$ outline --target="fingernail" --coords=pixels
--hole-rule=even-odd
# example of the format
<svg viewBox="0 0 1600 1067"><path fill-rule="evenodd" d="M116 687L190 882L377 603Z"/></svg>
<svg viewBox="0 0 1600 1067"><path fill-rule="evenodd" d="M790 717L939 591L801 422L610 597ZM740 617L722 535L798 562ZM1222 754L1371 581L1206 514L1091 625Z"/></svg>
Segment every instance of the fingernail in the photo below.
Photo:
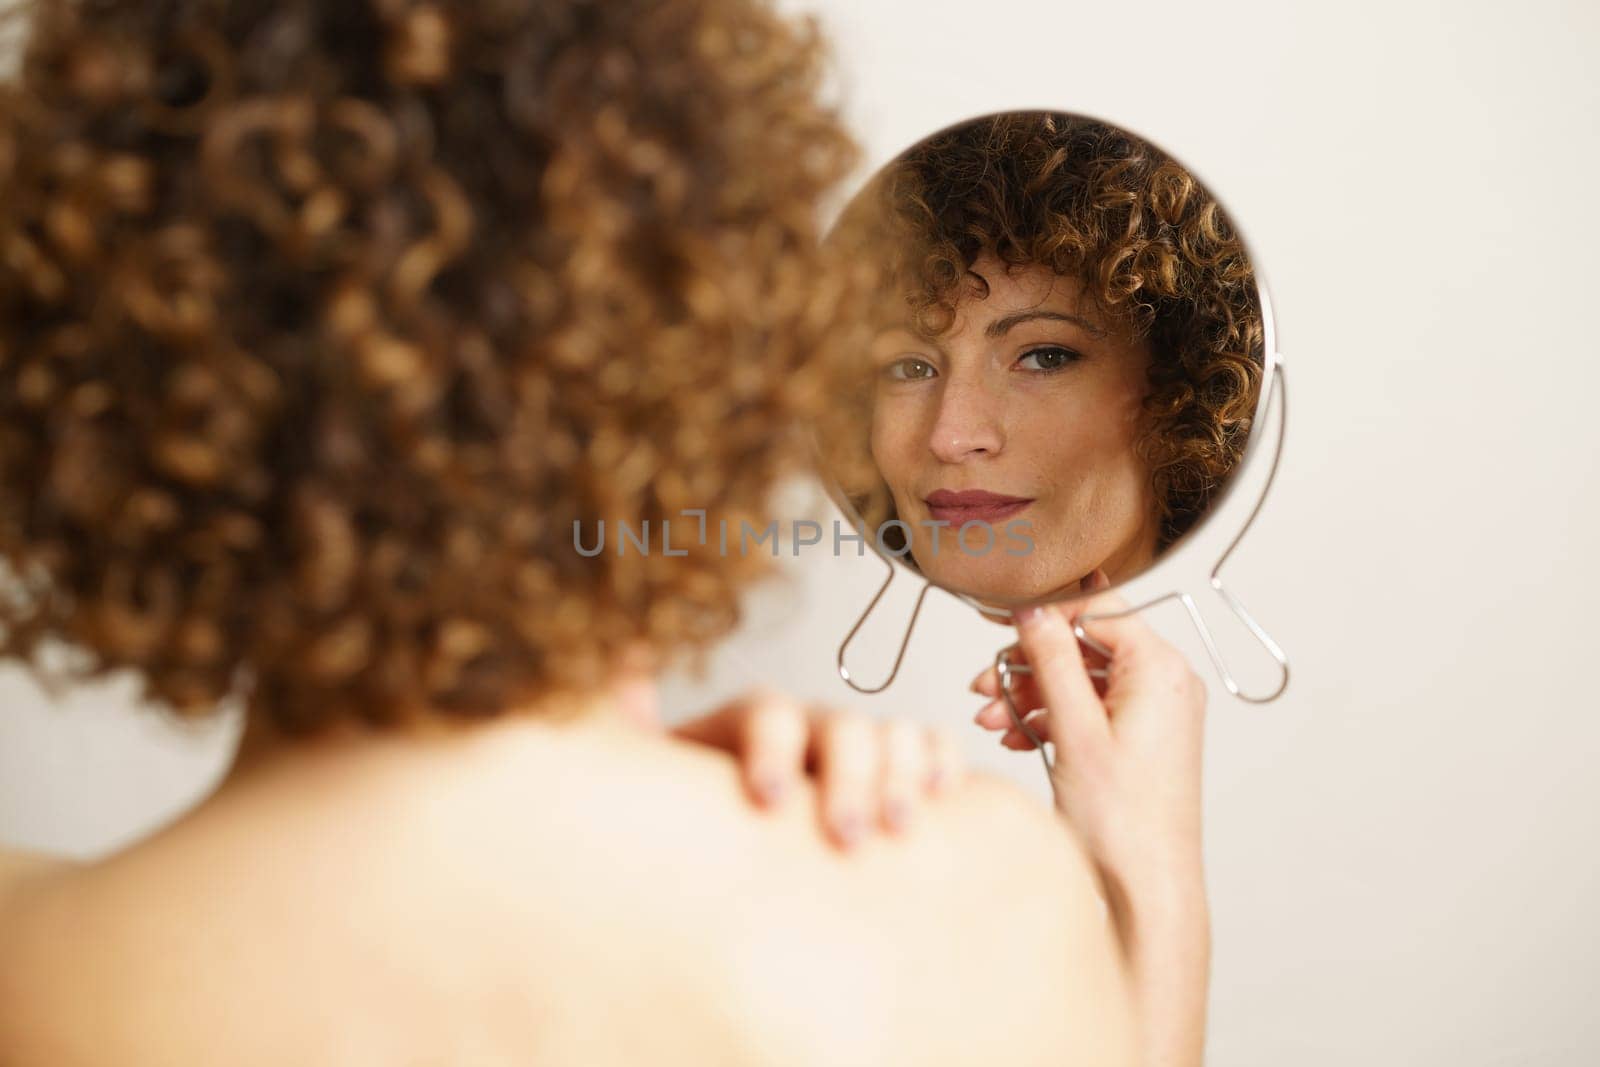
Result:
<svg viewBox="0 0 1600 1067"><path fill-rule="evenodd" d="M930 775L928 782L930 790L936 794L942 793L948 783L946 774L943 768L939 768L934 770Z"/></svg>
<svg viewBox="0 0 1600 1067"><path fill-rule="evenodd" d="M1034 622L1039 618L1040 608L1034 604L1013 609L1013 616L1019 626L1028 625Z"/></svg>
<svg viewBox="0 0 1600 1067"><path fill-rule="evenodd" d="M885 819L890 829L897 832L903 830L907 824L908 812L906 804L899 800L890 800L885 807Z"/></svg>
<svg viewBox="0 0 1600 1067"><path fill-rule="evenodd" d="M784 791L784 786L782 780L774 776L761 776L756 783L757 792L764 803L771 805L777 804L782 798Z"/></svg>
<svg viewBox="0 0 1600 1067"><path fill-rule="evenodd" d="M852 847L860 840L863 830L860 818L852 814L835 820L836 833L846 848Z"/></svg>

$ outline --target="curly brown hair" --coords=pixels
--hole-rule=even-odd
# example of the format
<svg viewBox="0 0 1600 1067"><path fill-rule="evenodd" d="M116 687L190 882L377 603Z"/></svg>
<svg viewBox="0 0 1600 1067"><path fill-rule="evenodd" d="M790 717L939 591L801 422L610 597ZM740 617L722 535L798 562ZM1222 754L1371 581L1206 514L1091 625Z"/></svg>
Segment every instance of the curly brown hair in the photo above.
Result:
<svg viewBox="0 0 1600 1067"><path fill-rule="evenodd" d="M346 718L384 724L413 711L485 716L532 697L583 690L639 640L666 656L701 649L736 622L736 597L762 563L674 537L674 552L578 554L574 522L655 527L694 507L737 521L766 522L769 488L804 455L793 428L814 416L823 394L814 363L843 299L827 282L816 205L853 164L854 147L819 92L822 57L814 27L777 18L760 0L39 0L17 83L0 88L0 573L0 653L44 670L52 648L73 649L71 677L132 668L154 702L197 715L234 696L290 733Z"/></svg>
<svg viewBox="0 0 1600 1067"><path fill-rule="evenodd" d="M1030 111L991 115L959 124L920 142L888 164L845 210L834 240L854 256L878 261L878 286L891 319L932 337L952 327L958 300L982 281L970 268L987 251L1011 266L1045 265L1058 275L1084 279L1086 292L1102 312L1150 343L1153 356L1145 407L1149 420L1139 448L1148 469L1160 519L1160 548L1169 546L1195 525L1218 495L1243 454L1260 394L1264 353L1262 312L1256 278L1242 240L1213 196L1181 165L1137 136L1104 122L1066 113ZM836 473L852 506L871 529L894 517L893 505L866 455L871 413L861 406L871 390L860 383L829 417L823 463ZM888 547L903 548L890 532Z"/></svg>

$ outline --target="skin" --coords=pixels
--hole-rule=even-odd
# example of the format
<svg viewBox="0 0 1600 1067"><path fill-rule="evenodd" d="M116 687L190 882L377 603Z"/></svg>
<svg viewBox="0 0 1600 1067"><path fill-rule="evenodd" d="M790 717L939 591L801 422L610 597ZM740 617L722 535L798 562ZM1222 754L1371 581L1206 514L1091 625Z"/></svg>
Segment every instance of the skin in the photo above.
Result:
<svg viewBox="0 0 1600 1067"><path fill-rule="evenodd" d="M976 278L959 304L950 330L928 339L902 329L883 336L874 353L876 387L871 442L872 456L890 489L899 518L912 526L911 552L921 570L939 584L996 605L1011 606L1075 591L1097 567L1117 584L1154 560L1159 532L1157 503L1145 468L1134 449L1143 427L1150 347L1094 308L1081 283L1040 266L1008 267L989 253L975 262L971 272L988 285L987 297ZM924 498L937 490L981 490L1033 500L1026 509L995 524L995 546L984 555L985 533L922 525L936 518ZM1033 547L1008 532L1005 523L1026 520Z"/></svg>
<svg viewBox="0 0 1600 1067"><path fill-rule="evenodd" d="M1018 611L1021 654L1034 668L1015 695L1035 732L1056 745L1056 821L1005 787L942 763L942 736L800 706L774 693L756 693L664 733L648 675L622 676L576 719L557 725L533 709L467 728L421 722L377 735L352 732L292 743L255 726L233 772L208 802L152 838L94 865L0 852L0 1045L14 1063L183 1063L460 1061L466 1039L449 1025L470 1019L474 1062L631 1063L646 1051L618 1039L617 1004L657 1064L723 1062L733 1049L787 1050L796 1062L971 1062L975 1060L1197 1066L1203 1057L1210 946L1200 845L1199 794L1204 688L1178 653L1133 617L1087 623L1112 659L1087 664L1071 626L1083 613L1116 614L1127 605L1100 594L1085 602ZM885 813L881 844L837 835L834 819L849 811ZM897 792L918 810L914 822L894 827L886 813ZM633 966L621 977L604 962L619 953L667 967ZM1002 705L991 701L977 720L1004 730ZM94 1029L79 1026L85 996L99 1004ZM973 688L998 697L998 680L986 670ZM240 1011L239 988L271 1013ZM950 924L948 915L983 913L991 922ZM529 1028L532 1005L562 1005ZM310 1011L320 997L340 1005L334 1017ZM671 869L675 892L661 893L660 871ZM383 966L374 972L371 945L384 945ZM893 1003L869 996L892 987Z"/></svg>
<svg viewBox="0 0 1600 1067"><path fill-rule="evenodd" d="M790 778L789 800L767 811L749 803L751 778L726 751L666 734L650 722L643 679L610 687L562 722L534 707L466 728L413 726L289 743L257 730L248 762L202 805L156 835L95 864L67 866L17 882L0 900L0 1041L7 1064L278 1064L507 1063L548 1064L917 1063L1134 1064L1133 1019L1119 947L1082 847L1063 821L1007 785L965 774L922 803L905 832L873 835L846 856L822 829L825 800L808 778ZM754 721L735 711L722 724Z"/></svg>
<svg viewBox="0 0 1600 1067"><path fill-rule="evenodd" d="M647 733L666 735L721 751L737 759L749 798L759 806L775 810L796 793L809 777L818 801L819 826L836 846L849 850L875 830L905 831L919 803L939 793L966 773L959 746L950 732L900 719L879 719L796 702L772 689L758 689L669 729L663 725L653 675L654 659L646 648L630 648L615 673L611 691L617 715ZM303 742L283 737L257 716L249 721L222 788L229 788L262 765L303 748ZM420 735L461 735L469 725L419 715L405 729ZM321 743L348 743L363 733L350 724L335 724Z"/></svg>
<svg viewBox="0 0 1600 1067"><path fill-rule="evenodd" d="M1139 1018L1141 1063L1166 1067L1201 1067L1204 1055L1211 946L1209 912L1202 859L1201 780L1206 688L1184 658L1104 588L1103 576L1088 601L1027 607L1016 612L1020 657L1033 671L1017 678L1011 697L1033 733L1056 747L1052 786L1058 810L1077 829L1104 883L1129 967ZM998 674L992 666L975 677L972 689L991 699L975 716L979 726L1002 732L1002 744L1020 751L1035 744L1015 726L1002 697ZM1111 652L1108 661L1081 645L1073 628L1079 625ZM1089 675L1090 667L1105 667L1104 679ZM1085 615L1106 616L1081 624Z"/></svg>

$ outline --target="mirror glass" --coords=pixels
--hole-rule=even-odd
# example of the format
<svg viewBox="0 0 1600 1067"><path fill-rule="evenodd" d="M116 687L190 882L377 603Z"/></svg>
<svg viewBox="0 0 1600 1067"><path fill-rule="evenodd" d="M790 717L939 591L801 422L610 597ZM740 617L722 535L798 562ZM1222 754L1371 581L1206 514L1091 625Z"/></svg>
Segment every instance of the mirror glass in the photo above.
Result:
<svg viewBox="0 0 1600 1067"><path fill-rule="evenodd" d="M1205 522L1238 468L1263 404L1267 306L1242 237L1215 197L1180 161L1126 129L1087 116L1026 110L967 120L916 143L875 174L844 209L829 238L846 253L872 319L857 348L841 353L832 399L816 435L830 490L867 545L980 606L1003 608L1079 594L1100 570L1114 587L1150 567Z"/></svg>

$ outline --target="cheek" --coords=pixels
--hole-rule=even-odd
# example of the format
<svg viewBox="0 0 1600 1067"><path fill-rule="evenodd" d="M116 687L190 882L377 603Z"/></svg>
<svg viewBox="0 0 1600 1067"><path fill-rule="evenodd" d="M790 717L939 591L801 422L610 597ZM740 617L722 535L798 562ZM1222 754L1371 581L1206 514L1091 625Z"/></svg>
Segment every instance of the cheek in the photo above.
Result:
<svg viewBox="0 0 1600 1067"><path fill-rule="evenodd" d="M870 446L873 459L886 479L892 483L904 480L905 476L914 469L916 461L917 441L915 412L909 404L892 400L880 400L874 406L870 438Z"/></svg>
<svg viewBox="0 0 1600 1067"><path fill-rule="evenodd" d="M1029 417L1016 423L1013 434L1027 440L1027 451L1036 458L1036 468L1040 476L1062 490L1075 486L1096 491L1143 482L1144 472L1136 450L1143 418L1139 402L1120 395L1102 395L1093 402L1067 402L1041 412L1029 412Z"/></svg>
<svg viewBox="0 0 1600 1067"><path fill-rule="evenodd" d="M1008 447L1035 457L1045 457L1044 468L1051 469L1090 468L1128 449L1130 437L1121 405L1094 397L1070 396L1050 398L1048 403L1035 400L1012 406Z"/></svg>

